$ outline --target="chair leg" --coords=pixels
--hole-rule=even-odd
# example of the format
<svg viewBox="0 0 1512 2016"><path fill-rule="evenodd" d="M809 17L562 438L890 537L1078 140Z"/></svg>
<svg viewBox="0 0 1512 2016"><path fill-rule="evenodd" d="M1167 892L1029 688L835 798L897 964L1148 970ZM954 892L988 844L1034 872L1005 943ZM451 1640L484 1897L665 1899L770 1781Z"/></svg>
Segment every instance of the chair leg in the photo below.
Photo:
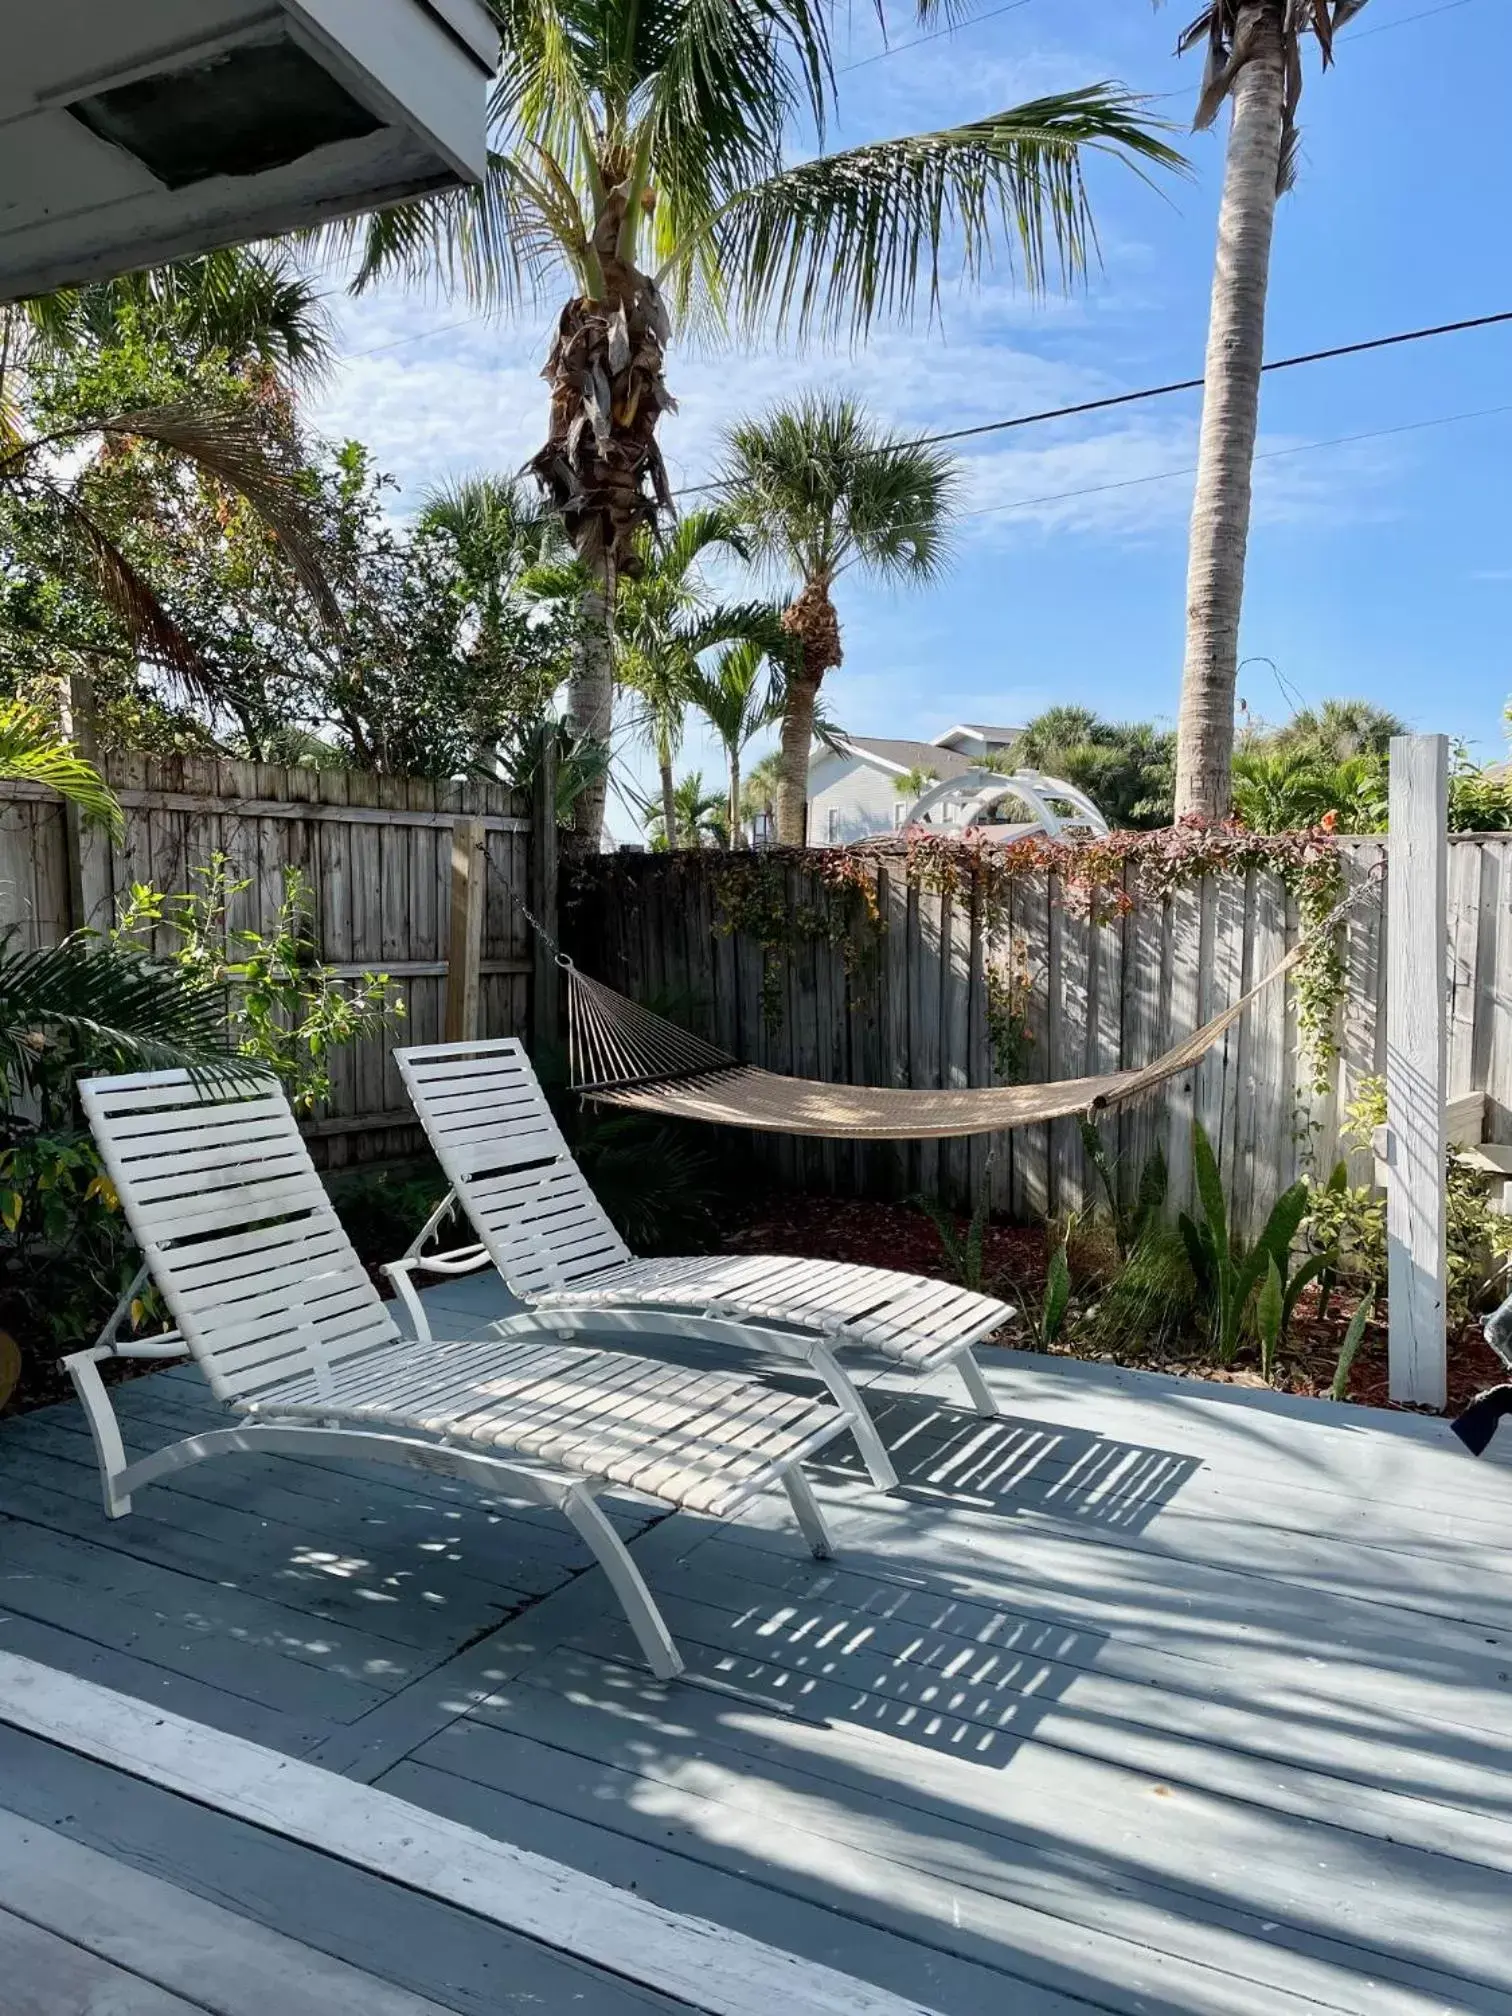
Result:
<svg viewBox="0 0 1512 2016"><path fill-rule="evenodd" d="M976 1412L980 1415L994 1418L1000 1414L1000 1409L971 1350L967 1349L956 1358L955 1364Z"/></svg>
<svg viewBox="0 0 1512 2016"><path fill-rule="evenodd" d="M112 1519L128 1515L132 1508L130 1493L120 1490L119 1481L128 1468L118 1423L98 1368L100 1359L110 1353L102 1346L67 1356L64 1363L86 1415L98 1462L105 1513Z"/></svg>
<svg viewBox="0 0 1512 2016"><path fill-rule="evenodd" d="M588 1488L579 1484L563 1497L562 1510L594 1554L619 1598L631 1628L655 1677L665 1680L675 1679L684 1669L684 1663L650 1591L628 1550Z"/></svg>
<svg viewBox="0 0 1512 2016"><path fill-rule="evenodd" d="M831 1557L833 1549L822 1514L809 1484L800 1467L795 1464L783 1470L782 1479L800 1528L814 1558L823 1560Z"/></svg>
<svg viewBox="0 0 1512 2016"><path fill-rule="evenodd" d="M829 1346L816 1344L809 1348L809 1360L849 1418L852 1433L872 1482L880 1489L891 1492L899 1482L896 1470L867 1405L848 1374L839 1364Z"/></svg>

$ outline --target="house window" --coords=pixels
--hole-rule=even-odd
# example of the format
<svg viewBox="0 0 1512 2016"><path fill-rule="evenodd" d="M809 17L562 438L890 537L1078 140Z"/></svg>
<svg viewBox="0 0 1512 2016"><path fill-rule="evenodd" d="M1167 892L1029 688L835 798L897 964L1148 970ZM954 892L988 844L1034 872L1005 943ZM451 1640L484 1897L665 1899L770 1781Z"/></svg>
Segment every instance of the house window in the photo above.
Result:
<svg viewBox="0 0 1512 2016"><path fill-rule="evenodd" d="M840 844L842 839L841 826L841 814L838 808L830 808L827 813L826 824L826 832L827 844L832 845Z"/></svg>

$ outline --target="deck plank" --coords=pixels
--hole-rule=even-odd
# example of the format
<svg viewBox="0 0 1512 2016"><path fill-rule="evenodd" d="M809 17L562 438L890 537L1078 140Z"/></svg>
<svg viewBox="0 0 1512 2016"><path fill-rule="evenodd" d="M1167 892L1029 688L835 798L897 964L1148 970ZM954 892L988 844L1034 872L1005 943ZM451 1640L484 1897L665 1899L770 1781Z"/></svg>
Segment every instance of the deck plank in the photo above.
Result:
<svg viewBox="0 0 1512 2016"><path fill-rule="evenodd" d="M0 1978L4 1983L6 2016L116 2016L202 2016L207 2004L183 2000L0 1907Z"/></svg>

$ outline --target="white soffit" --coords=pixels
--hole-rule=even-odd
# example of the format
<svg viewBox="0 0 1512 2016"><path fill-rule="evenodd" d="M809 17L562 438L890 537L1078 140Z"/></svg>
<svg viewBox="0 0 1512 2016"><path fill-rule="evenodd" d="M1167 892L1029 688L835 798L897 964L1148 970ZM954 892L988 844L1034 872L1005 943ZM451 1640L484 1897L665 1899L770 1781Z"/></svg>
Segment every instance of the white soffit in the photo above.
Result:
<svg viewBox="0 0 1512 2016"><path fill-rule="evenodd" d="M486 160L486 101L499 41L483 0L46 0L5 6L7 60L0 74L0 300L12 299L286 231L480 179Z"/></svg>

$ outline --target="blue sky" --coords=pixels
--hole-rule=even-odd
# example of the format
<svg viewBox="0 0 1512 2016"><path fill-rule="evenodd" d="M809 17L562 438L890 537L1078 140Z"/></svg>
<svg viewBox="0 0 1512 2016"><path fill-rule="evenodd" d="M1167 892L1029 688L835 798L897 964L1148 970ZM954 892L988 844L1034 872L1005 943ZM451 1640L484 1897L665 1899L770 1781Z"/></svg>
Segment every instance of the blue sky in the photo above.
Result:
<svg viewBox="0 0 1512 2016"><path fill-rule="evenodd" d="M1241 695L1267 719L1331 694L1362 694L1489 757L1503 753L1499 714L1512 686L1507 640L1512 617L1512 325L1286 373L1267 380L1242 645ZM841 582L846 662L828 691L831 714L853 732L929 737L959 720L1020 721L1050 702L1077 701L1116 717L1172 720L1180 691L1189 472L1196 449L1196 393L987 439L964 451L968 487L953 567L941 586L912 595ZM1512 59L1512 10L1498 0L1371 0L1322 78L1310 46L1300 183L1279 212L1267 348L1271 357L1512 307L1512 281L1502 272L1512 155L1471 94L1472 79L1504 77ZM1154 191L1109 163L1091 171L1103 263L1075 298L1033 303L1002 273L972 292L946 291L941 326L880 330L866 348L740 356L672 352L668 373L683 410L662 432L674 487L707 476L722 423L802 385L849 389L892 425L931 432L1200 373L1223 139L1217 133L1183 138L1196 178ZM1196 0L1019 0L991 0L957 33L884 55L870 8L857 4L840 38L841 144L978 117L1046 91L1109 78L1162 97L1157 110L1188 123L1200 61L1171 53ZM412 503L427 484L476 469L517 469L543 436L545 398L538 372L551 316L451 327L465 312L446 300L389 292L341 307L343 363L311 414L323 432L367 441ZM715 753L693 732L684 763L717 772ZM899 16L895 44L916 32Z"/></svg>

